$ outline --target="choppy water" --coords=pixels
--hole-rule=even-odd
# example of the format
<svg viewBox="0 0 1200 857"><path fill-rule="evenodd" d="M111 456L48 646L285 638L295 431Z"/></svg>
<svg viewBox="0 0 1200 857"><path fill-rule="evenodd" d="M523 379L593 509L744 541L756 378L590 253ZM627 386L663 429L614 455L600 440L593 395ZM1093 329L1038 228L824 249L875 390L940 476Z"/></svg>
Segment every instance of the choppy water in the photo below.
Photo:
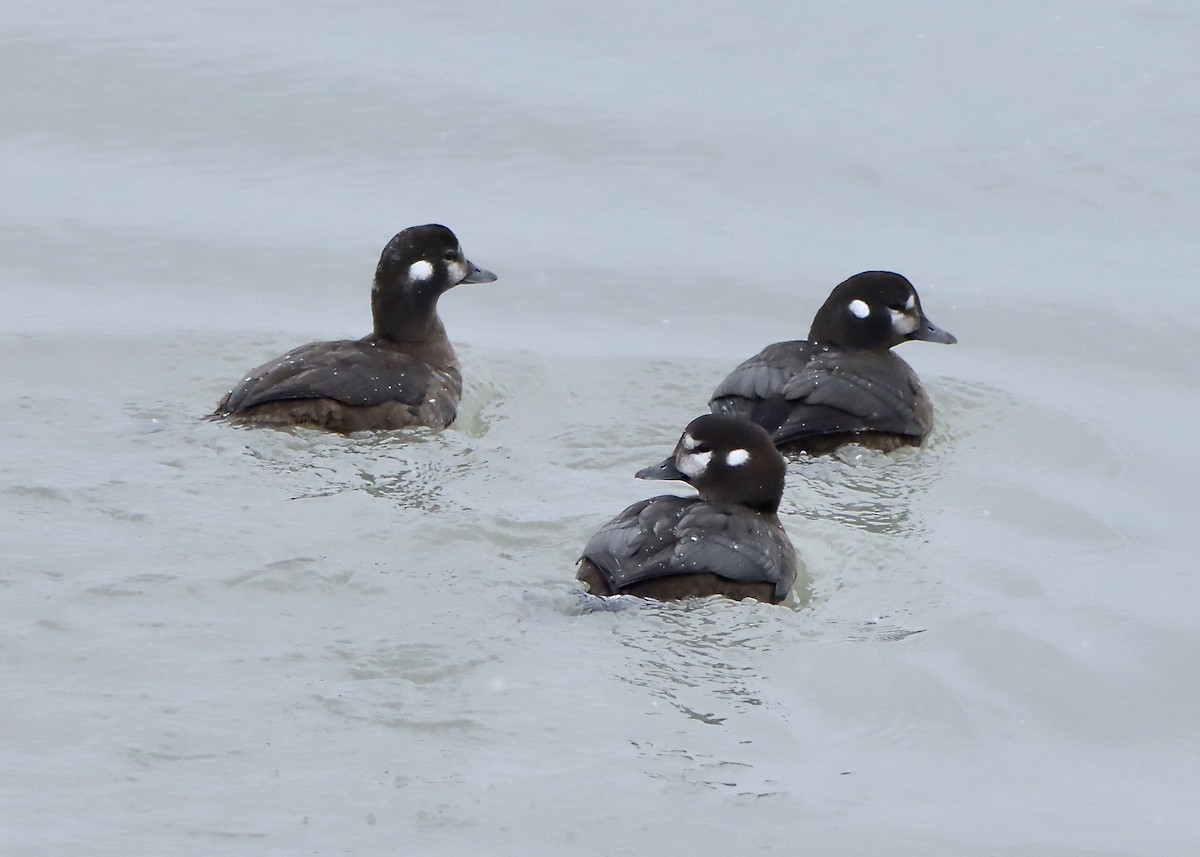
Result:
<svg viewBox="0 0 1200 857"><path fill-rule="evenodd" d="M16 854L601 854L1192 855L1200 848L1200 705L1196 504L1197 324L1194 318L1200 12L1183 2L1141 2L807 6L803 4L121 3L9 4L0 14L0 278L5 454L0 462L1 851ZM902 271L918 285L927 310L961 345L903 347L935 397L938 427L924 450L795 461L790 469L784 521L809 569L795 604L588 605L571 580L578 549L605 519L654 489L631 474L665 454L725 371L769 341L802 336L828 290L847 275L877 266ZM200 419L244 370L296 343L366 333L369 281L380 247L400 227L442 220L499 282L449 293L441 311L463 359L467 401L452 430L354 438L233 428Z"/></svg>

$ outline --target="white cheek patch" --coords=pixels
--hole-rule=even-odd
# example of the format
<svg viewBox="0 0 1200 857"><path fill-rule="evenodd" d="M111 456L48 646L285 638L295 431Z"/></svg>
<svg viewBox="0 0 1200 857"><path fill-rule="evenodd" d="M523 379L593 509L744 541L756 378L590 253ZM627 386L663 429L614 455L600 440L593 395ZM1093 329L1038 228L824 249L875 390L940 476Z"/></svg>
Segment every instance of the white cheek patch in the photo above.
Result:
<svg viewBox="0 0 1200 857"><path fill-rule="evenodd" d="M677 469L682 473L691 478L695 478L706 471L712 455L711 450L701 453L694 452L683 455L677 456L676 463Z"/></svg>
<svg viewBox="0 0 1200 857"><path fill-rule="evenodd" d="M744 465L751 458L750 453L745 449L740 448L730 451L726 457L726 464L735 467Z"/></svg>
<svg viewBox="0 0 1200 857"><path fill-rule="evenodd" d="M911 312L915 307L916 302L915 295L910 295L907 300L905 304L905 311Z"/></svg>
<svg viewBox="0 0 1200 857"><path fill-rule="evenodd" d="M412 264L408 271L408 277L410 280L423 281L430 279L433 273L433 267L431 263L425 260L421 260Z"/></svg>
<svg viewBox="0 0 1200 857"><path fill-rule="evenodd" d="M684 449L693 450L697 445L696 439L688 433L685 432L681 438L681 443Z"/></svg>
<svg viewBox="0 0 1200 857"><path fill-rule="evenodd" d="M469 273L469 268L465 263L456 260L449 263L448 267L452 284L456 284L461 282Z"/></svg>
<svg viewBox="0 0 1200 857"><path fill-rule="evenodd" d="M856 317L860 319L866 318L870 313L870 308L867 303L858 298L850 302L848 306L849 311Z"/></svg>
<svg viewBox="0 0 1200 857"><path fill-rule="evenodd" d="M897 334L905 336L916 330L919 325L918 319L914 316L904 312L895 310L889 310L892 325Z"/></svg>

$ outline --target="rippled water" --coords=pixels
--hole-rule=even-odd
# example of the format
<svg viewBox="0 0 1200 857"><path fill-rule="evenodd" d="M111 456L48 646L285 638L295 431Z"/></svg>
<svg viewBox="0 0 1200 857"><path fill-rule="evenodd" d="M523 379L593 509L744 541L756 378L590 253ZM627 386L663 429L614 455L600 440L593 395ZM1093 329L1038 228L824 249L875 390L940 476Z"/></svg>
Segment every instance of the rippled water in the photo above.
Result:
<svg viewBox="0 0 1200 857"><path fill-rule="evenodd" d="M1200 415L1194 292L1200 14L1184 3L857 6L613 5L61 3L0 11L0 146L5 192L0 195L0 381L7 455L0 459L2 740L0 839L13 854L647 854L1192 855L1200 846L1192 805L1200 780L1195 492L1200 466L1187 429ZM912 277L932 318L961 343L902 347L935 398L937 426L928 446L885 456L859 449L791 463L782 516L808 572L788 605L593 603L572 582L578 549L608 517L656 489L631 474L662 457L726 371L768 342L802 336L829 288L851 273L882 266ZM442 220L499 282L450 292L441 310L464 363L465 407L451 430L356 437L238 429L201 419L244 370L303 341L365 334L370 277L381 246L404 225Z"/></svg>

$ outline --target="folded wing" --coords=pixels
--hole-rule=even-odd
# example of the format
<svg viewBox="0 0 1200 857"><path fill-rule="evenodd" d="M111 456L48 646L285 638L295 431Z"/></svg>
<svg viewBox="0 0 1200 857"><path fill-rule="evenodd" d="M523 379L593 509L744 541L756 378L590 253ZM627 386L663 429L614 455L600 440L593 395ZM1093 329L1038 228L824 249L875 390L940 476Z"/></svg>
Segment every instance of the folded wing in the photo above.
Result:
<svg viewBox="0 0 1200 857"><path fill-rule="evenodd" d="M922 436L929 428L922 424L922 393L914 373L904 361L890 352L857 354L852 361L806 342L776 343L738 367L717 388L710 403L713 412L743 416L764 426L778 445L808 436L849 432L870 431Z"/></svg>
<svg viewBox="0 0 1200 857"><path fill-rule="evenodd" d="M415 407L425 399L430 382L430 368L410 355L373 347L357 340L315 343L299 347L249 373L230 393L219 408L222 413L237 413L267 402L300 399L328 398L348 405L367 407L395 401ZM445 373L435 373L433 377L441 379ZM450 382L454 380L447 375L443 380Z"/></svg>
<svg viewBox="0 0 1200 857"><path fill-rule="evenodd" d="M687 574L711 573L741 583L772 582L778 596L782 597L793 585L796 574L795 553L788 539L758 515L697 498L659 497L634 504L602 528L586 545L583 554L604 573L614 591L644 580Z"/></svg>

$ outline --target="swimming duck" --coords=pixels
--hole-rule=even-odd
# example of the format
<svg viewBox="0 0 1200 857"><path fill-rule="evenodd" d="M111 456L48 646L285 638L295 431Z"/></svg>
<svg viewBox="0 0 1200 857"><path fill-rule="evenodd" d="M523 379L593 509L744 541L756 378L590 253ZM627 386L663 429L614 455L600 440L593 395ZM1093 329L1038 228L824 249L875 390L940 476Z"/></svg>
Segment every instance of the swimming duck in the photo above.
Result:
<svg viewBox="0 0 1200 857"><path fill-rule="evenodd" d="M774 343L740 365L716 387L709 404L712 413L746 417L766 429L778 447L787 451L828 452L850 441L884 451L921 443L932 428L932 404L913 369L890 349L912 339L953 345L957 338L931 323L911 282L900 274L884 271L858 273L837 286L816 314L807 340Z"/></svg>
<svg viewBox="0 0 1200 857"><path fill-rule="evenodd" d="M394 429L411 426L442 428L454 421L463 388L458 360L436 310L439 297L455 285L492 282L497 277L467 260L454 233L443 225L412 226L395 235L383 249L375 274L371 297L373 331L361 339L308 343L252 370L220 401L213 416L236 422L277 426L303 425L339 432Z"/></svg>
<svg viewBox="0 0 1200 857"><path fill-rule="evenodd" d="M658 496L633 504L604 526L585 544L577 575L593 595L628 595L663 600L714 595L776 603L786 598L798 574L795 551L777 516L784 484L785 462L764 429L741 418L708 414L691 421L682 434L671 457L636 474L639 479L684 481L698 490L698 497Z"/></svg>

